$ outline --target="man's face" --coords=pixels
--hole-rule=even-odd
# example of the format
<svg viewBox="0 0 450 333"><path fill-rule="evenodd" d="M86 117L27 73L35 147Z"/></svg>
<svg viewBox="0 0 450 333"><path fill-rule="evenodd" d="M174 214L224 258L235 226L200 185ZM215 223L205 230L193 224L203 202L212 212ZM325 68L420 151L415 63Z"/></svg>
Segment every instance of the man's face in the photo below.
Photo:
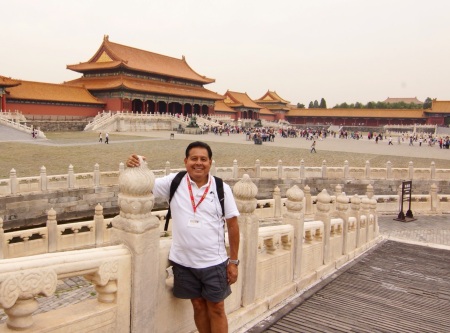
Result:
<svg viewBox="0 0 450 333"><path fill-rule="evenodd" d="M197 181L205 181L208 179L208 175L211 167L212 161L209 157L207 149L199 147L193 147L189 152L189 156L184 159L185 166L188 173L192 180Z"/></svg>

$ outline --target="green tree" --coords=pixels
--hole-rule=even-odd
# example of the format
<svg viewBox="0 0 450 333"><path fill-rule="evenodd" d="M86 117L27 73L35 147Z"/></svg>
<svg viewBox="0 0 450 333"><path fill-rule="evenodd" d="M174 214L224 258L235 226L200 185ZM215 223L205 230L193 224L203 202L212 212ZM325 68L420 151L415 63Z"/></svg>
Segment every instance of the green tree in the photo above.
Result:
<svg viewBox="0 0 450 333"><path fill-rule="evenodd" d="M314 108L319 108L319 104L317 100L315 100L313 106L314 104Z"/></svg>
<svg viewBox="0 0 450 333"><path fill-rule="evenodd" d="M319 107L322 108L327 108L326 102L324 98L322 98L320 102L320 103Z"/></svg>
<svg viewBox="0 0 450 333"><path fill-rule="evenodd" d="M310 101L308 108L310 109L314 108L314 105L312 101Z"/></svg>
<svg viewBox="0 0 450 333"><path fill-rule="evenodd" d="M301 103L297 103L297 108L301 109L305 109L305 105Z"/></svg>
<svg viewBox="0 0 450 333"><path fill-rule="evenodd" d="M429 97L428 96L425 100L424 105L423 103L423 108L426 109L431 109L432 105L432 99Z"/></svg>

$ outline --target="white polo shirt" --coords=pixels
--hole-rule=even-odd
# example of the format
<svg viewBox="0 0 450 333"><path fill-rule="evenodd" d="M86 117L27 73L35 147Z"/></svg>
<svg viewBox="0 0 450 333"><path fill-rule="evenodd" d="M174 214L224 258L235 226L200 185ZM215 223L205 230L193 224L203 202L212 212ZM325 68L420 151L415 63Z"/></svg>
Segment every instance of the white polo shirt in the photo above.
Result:
<svg viewBox="0 0 450 333"><path fill-rule="evenodd" d="M172 229L172 245L170 250L169 259L185 267L202 268L213 266L224 262L227 258L224 240L224 221L221 217L223 212L219 202L214 176L209 175L207 183L199 189L194 181L190 180L194 201L197 206L210 182L211 184L204 199L198 206L195 213L193 208L187 183L188 173L182 179L171 201ZM169 200L170 190L170 185L177 173L173 173L167 176L155 179L155 185L153 189L153 196ZM239 216L239 213L230 186L224 183L224 206L226 219Z"/></svg>

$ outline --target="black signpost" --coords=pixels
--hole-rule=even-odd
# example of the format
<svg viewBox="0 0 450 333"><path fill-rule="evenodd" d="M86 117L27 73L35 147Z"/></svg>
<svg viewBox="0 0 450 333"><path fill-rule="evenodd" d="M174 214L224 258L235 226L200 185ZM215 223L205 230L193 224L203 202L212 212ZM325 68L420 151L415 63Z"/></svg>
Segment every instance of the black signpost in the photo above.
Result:
<svg viewBox="0 0 450 333"><path fill-rule="evenodd" d="M412 181L406 181L402 182L402 187L401 202L400 211L397 218L393 220L404 222L410 222L416 220L413 216L413 214L411 210L411 201L412 185ZM403 203L407 200L409 204L408 209L405 216L403 209Z"/></svg>

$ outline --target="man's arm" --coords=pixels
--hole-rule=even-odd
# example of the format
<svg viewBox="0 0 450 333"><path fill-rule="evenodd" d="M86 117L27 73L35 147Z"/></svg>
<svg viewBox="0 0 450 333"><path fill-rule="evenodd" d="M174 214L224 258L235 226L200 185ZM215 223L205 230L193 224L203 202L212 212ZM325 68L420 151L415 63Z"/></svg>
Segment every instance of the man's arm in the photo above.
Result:
<svg viewBox="0 0 450 333"><path fill-rule="evenodd" d="M240 237L238 219L236 216L226 220L227 224L228 231L229 247L230 259L234 260L238 259ZM228 283L231 285L237 281L238 273L238 266L229 262L227 269Z"/></svg>

